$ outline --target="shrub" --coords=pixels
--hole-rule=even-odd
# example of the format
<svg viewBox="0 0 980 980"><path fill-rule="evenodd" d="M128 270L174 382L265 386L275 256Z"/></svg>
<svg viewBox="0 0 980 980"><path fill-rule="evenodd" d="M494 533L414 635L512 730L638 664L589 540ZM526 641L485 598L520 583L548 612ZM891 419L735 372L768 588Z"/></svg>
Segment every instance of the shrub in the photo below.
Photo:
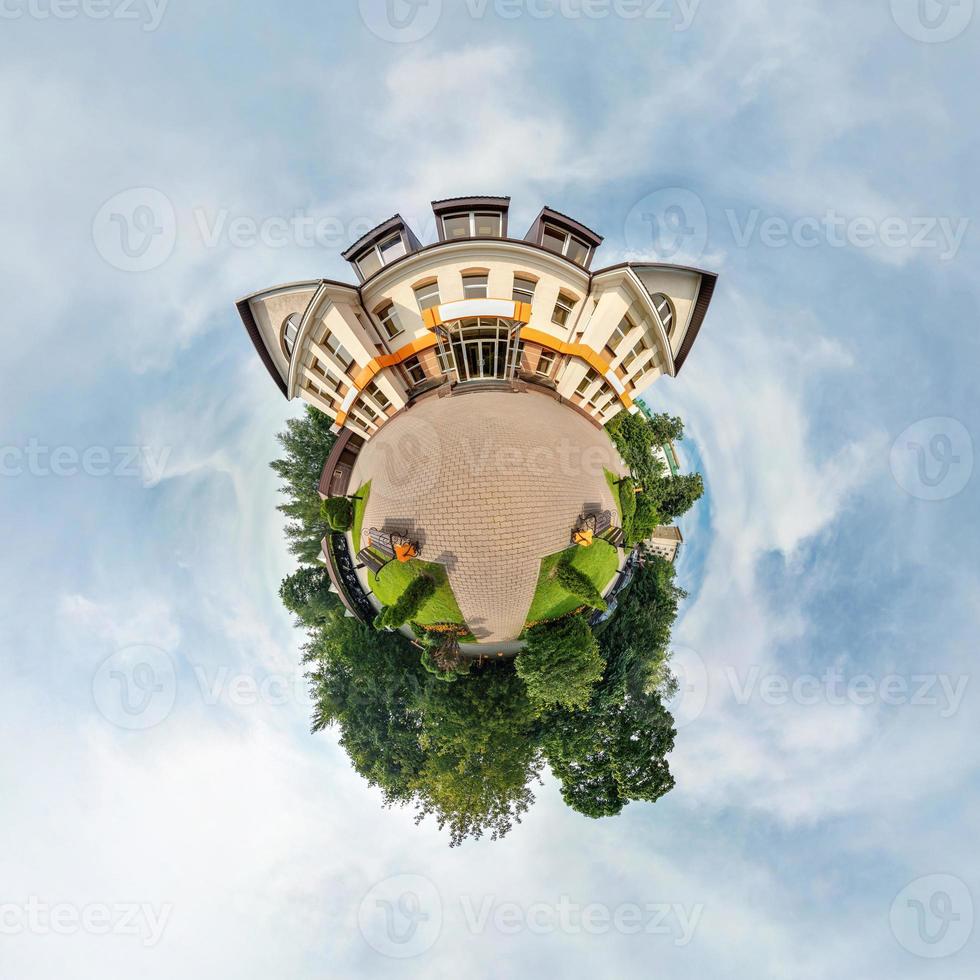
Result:
<svg viewBox="0 0 980 980"><path fill-rule="evenodd" d="M416 617L420 609L436 591L436 581L428 576L420 576L413 580L394 604L384 607L376 618L374 623L375 629L398 628Z"/></svg>
<svg viewBox="0 0 980 980"><path fill-rule="evenodd" d="M631 545L636 543L634 535L634 521L637 507L635 483L631 478L623 478L618 485L623 526L623 530L627 543Z"/></svg>
<svg viewBox="0 0 980 980"><path fill-rule="evenodd" d="M350 529L353 521L353 509L352 502L347 497L332 497L321 502L321 515L333 531L343 532Z"/></svg>
<svg viewBox="0 0 980 980"><path fill-rule="evenodd" d="M573 565L570 558L566 556L557 564L555 574L556 579L563 588L593 608L605 611L608 606L590 578Z"/></svg>
<svg viewBox="0 0 980 980"><path fill-rule="evenodd" d="M516 659L516 671L525 683L531 701L542 707L558 704L568 708L585 708L589 703L593 689L603 674L605 663L599 651L598 644L586 620L579 614L535 627L528 631L525 649Z"/></svg>

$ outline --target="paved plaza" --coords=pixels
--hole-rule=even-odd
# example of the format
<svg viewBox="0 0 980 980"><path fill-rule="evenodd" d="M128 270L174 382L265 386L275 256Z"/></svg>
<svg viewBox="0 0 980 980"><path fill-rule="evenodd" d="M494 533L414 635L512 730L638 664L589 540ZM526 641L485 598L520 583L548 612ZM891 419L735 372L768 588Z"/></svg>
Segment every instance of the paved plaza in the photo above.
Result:
<svg viewBox="0 0 980 980"><path fill-rule="evenodd" d="M355 465L349 492L372 481L363 527L406 530L421 543L421 559L444 564L465 620L480 643L498 643L514 639L521 633L533 598L542 558L570 546L570 531L581 513L596 510L618 512L603 471L626 473L608 436L571 408L540 392L465 392L423 400L397 416L366 444Z"/></svg>

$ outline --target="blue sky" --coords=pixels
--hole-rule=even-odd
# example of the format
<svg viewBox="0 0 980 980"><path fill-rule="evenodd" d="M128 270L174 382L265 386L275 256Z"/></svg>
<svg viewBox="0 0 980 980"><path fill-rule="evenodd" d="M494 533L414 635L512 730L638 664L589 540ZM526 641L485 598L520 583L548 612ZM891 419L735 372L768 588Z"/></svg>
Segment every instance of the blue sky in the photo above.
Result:
<svg viewBox="0 0 980 980"><path fill-rule="evenodd" d="M569 976L967 978L980 941L969 932L980 886L976 662L978 625L976 437L978 55L980 27L972 2L771 2L602 4L429 1L394 28L379 4L122 4L62 6L6 0L0 40L0 120L4 296L2 496L6 535L0 594L0 766L5 832L0 851L0 974L15 978L116 977L534 976L545 968ZM654 387L650 404L683 415L710 492L684 528L689 542L679 572L691 594L676 636L684 677L673 793L655 806L631 805L620 819L592 823L565 808L548 776L530 815L505 841L449 848L435 828L382 809L329 734L310 738L297 635L275 594L288 569L269 461L289 407L265 375L234 313L236 297L278 281L349 274L338 253L365 228L399 210L429 239L428 201L464 193L511 193L517 230L546 202L605 234L604 262L657 254L721 273L707 325L680 379ZM428 916L403 960L358 921L390 877L419 875ZM128 730L111 674L143 659L161 668L157 725ZM135 272L99 215L148 199L163 234ZM652 932L555 923L562 903L640 908ZM64 906L57 929L35 909ZM316 244L293 217L321 223ZM136 935L120 917L135 902Z"/></svg>

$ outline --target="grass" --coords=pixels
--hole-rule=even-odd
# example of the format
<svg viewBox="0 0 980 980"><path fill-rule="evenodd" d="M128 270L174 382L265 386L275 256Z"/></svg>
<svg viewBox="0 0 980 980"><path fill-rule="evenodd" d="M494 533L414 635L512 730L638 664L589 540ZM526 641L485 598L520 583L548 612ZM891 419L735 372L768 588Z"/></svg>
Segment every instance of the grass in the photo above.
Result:
<svg viewBox="0 0 980 980"><path fill-rule="evenodd" d="M450 584L445 567L439 564L413 559L405 564L395 560L388 562L377 575L369 571L369 584L377 598L385 605L391 605L399 598L413 579L423 574L428 575L436 581L436 592L422 607L414 621L422 626L446 623L466 625Z"/></svg>
<svg viewBox="0 0 980 980"><path fill-rule="evenodd" d="M554 619L572 612L582 605L582 600L566 591L553 577L557 564L565 555L569 555L573 566L589 577L600 593L604 593L619 568L619 557L617 549L604 540L597 539L588 547L576 546L543 559L535 595L527 619L529 624Z"/></svg>
<svg viewBox="0 0 980 980"><path fill-rule="evenodd" d="M370 492L371 482L369 481L358 489L355 495L354 504L354 512L352 530L352 534L355 553L362 548L361 536L365 512Z"/></svg>

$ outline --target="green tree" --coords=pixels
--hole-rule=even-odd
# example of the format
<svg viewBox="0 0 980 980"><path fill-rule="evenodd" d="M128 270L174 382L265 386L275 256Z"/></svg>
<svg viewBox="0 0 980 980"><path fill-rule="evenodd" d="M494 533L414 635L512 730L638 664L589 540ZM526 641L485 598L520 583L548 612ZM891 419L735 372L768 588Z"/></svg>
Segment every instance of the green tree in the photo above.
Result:
<svg viewBox="0 0 980 980"><path fill-rule="evenodd" d="M569 707L584 707L589 701L593 687L602 675L605 666L596 639L584 617L576 615L536 626L529 630L525 647L516 660L516 671L526 685L531 702L543 706L559 704Z"/></svg>
<svg viewBox="0 0 980 980"><path fill-rule="evenodd" d="M321 501L321 516L333 531L342 532L350 529L353 522L353 506L351 500L346 497L332 497Z"/></svg>
<svg viewBox="0 0 980 980"><path fill-rule="evenodd" d="M329 614L340 605L340 599L330 591L330 579L325 565L303 566L282 581L279 593L285 607L297 617L304 626L313 627L325 622Z"/></svg>
<svg viewBox="0 0 980 980"><path fill-rule="evenodd" d="M320 511L321 502L317 489L324 464L335 442L335 435L330 432L331 420L323 413L307 405L306 410L301 418L287 420L286 430L277 436L284 451L283 456L269 464L282 480L281 492L287 497L287 502L277 507L287 518L285 533L291 551L302 564L317 565L322 539L330 529Z"/></svg>
<svg viewBox="0 0 980 980"><path fill-rule="evenodd" d="M533 730L539 714L530 703L524 688L510 664L491 664L458 684L431 683L426 692L421 743L426 755L414 785L417 794L418 820L432 814L440 828L448 830L452 846L487 833L495 840L508 832L533 803L532 781L538 778L543 764Z"/></svg>
<svg viewBox="0 0 980 980"><path fill-rule="evenodd" d="M604 611L608 608L602 596L590 578L573 565L570 558L566 556L560 560L555 570L556 580L564 589L590 607Z"/></svg>
<svg viewBox="0 0 980 980"><path fill-rule="evenodd" d="M657 510L664 520L669 521L683 516L703 496L704 490L703 480L700 474L694 473L656 481L648 492L655 504Z"/></svg>
<svg viewBox="0 0 980 980"><path fill-rule="evenodd" d="M654 802L671 790L674 784L667 758L674 745L675 731L672 717L655 693L627 695L613 684L609 691L600 690L589 710L559 713L551 718L544 741L544 752L552 771L561 784L561 796L570 807L593 818L618 814L628 802L638 800Z"/></svg>

